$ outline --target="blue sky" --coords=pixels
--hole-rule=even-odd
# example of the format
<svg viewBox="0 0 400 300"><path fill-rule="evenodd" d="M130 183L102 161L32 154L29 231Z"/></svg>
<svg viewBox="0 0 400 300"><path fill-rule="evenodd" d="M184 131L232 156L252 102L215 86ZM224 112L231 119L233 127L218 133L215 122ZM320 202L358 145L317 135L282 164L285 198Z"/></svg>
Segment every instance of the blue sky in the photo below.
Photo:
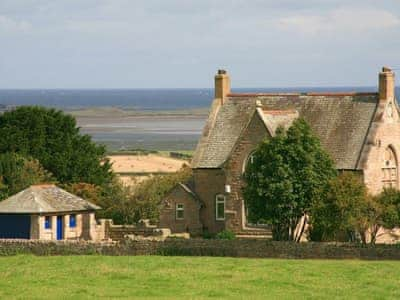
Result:
<svg viewBox="0 0 400 300"><path fill-rule="evenodd" d="M0 0L0 88L173 88L212 87L214 73L219 68L226 68L231 75L233 87L355 86L376 86L378 70L384 65L400 68L400 0L354 0L350 1L332 0L195 0Z"/></svg>

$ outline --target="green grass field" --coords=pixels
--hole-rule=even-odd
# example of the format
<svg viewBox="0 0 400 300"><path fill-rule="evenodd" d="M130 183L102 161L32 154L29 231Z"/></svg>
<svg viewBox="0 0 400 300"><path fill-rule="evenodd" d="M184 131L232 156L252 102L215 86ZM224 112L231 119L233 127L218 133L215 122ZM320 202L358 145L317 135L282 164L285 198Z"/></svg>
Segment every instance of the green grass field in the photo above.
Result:
<svg viewBox="0 0 400 300"><path fill-rule="evenodd" d="M199 299L209 298L220 299L259 299L274 298L285 299L322 298L395 299L400 297L400 262L384 261L330 260L288 260L188 257L161 257L153 256L121 257L99 256L62 256L56 257L14 256L12 257L0 257L0 299L45 299L130 298Z"/></svg>

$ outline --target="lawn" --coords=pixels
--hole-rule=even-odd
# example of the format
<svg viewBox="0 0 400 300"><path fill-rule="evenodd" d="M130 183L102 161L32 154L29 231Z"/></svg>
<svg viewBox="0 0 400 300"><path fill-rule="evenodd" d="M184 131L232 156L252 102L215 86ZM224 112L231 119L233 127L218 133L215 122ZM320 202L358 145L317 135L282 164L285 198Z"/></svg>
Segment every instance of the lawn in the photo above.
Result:
<svg viewBox="0 0 400 300"><path fill-rule="evenodd" d="M127 256L123 257L99 256L62 256L56 257L14 256L12 257L0 257L0 299L41 299L46 298L57 299L74 298L78 299L97 298L139 298L196 299L201 298L254 299L277 298L281 299L306 298L377 298L400 298L400 262L386 261L330 260L284 260L196 257Z"/></svg>

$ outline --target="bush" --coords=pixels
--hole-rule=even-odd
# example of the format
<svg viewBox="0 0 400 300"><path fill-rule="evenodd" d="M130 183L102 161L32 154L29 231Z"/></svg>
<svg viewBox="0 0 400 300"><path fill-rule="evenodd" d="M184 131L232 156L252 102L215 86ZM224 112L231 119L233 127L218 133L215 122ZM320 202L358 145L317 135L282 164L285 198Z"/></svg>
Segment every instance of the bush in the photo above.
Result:
<svg viewBox="0 0 400 300"><path fill-rule="evenodd" d="M225 240L234 240L236 237L235 233L231 232L233 231L226 230L224 230L220 232L216 235L216 239Z"/></svg>

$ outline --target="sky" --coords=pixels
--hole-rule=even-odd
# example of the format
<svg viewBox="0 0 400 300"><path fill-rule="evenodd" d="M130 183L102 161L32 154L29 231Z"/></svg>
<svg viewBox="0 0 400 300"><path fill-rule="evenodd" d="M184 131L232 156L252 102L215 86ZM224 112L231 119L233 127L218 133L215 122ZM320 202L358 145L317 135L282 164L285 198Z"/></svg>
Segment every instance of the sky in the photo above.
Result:
<svg viewBox="0 0 400 300"><path fill-rule="evenodd" d="M385 65L400 69L400 0L392 0L230 0L0 0L0 88L172 88L213 88L213 77L217 69L226 69L230 74L233 87L310 87L333 86L376 86L379 69Z"/></svg>

